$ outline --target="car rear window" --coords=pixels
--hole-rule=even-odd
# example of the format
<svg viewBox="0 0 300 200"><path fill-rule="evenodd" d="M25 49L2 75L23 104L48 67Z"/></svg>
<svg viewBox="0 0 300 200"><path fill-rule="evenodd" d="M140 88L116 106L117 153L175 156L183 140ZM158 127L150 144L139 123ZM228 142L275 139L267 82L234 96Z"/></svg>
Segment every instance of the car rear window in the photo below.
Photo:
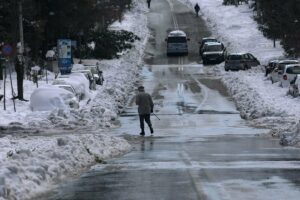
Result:
<svg viewBox="0 0 300 200"><path fill-rule="evenodd" d="M286 71L286 73L291 74L300 74L300 66L295 66L293 67L289 67Z"/></svg>
<svg viewBox="0 0 300 200"><path fill-rule="evenodd" d="M208 45L204 47L204 51L222 51L222 46L220 45Z"/></svg>
<svg viewBox="0 0 300 200"><path fill-rule="evenodd" d="M168 43L186 43L187 42L186 37L169 37L168 39Z"/></svg>
<svg viewBox="0 0 300 200"><path fill-rule="evenodd" d="M227 60L241 60L242 59L242 55L228 55L227 58Z"/></svg>

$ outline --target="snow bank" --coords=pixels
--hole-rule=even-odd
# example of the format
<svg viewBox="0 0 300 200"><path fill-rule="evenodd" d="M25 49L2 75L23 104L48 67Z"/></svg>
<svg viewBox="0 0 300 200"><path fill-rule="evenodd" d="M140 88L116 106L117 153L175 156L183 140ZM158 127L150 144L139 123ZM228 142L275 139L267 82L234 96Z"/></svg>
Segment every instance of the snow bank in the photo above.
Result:
<svg viewBox="0 0 300 200"><path fill-rule="evenodd" d="M224 72L223 64L216 66L213 70L222 76L222 80L233 97L243 118L248 119L253 125L263 127L272 128L272 135L279 135L282 139L282 143L287 144L296 144L298 140L296 135L300 132L297 126L300 119L300 115L299 98L293 98L287 95L287 88L279 88L277 84L272 85L270 81L265 78L263 73L263 69L259 67L248 71L236 72ZM207 25L211 28L213 35L225 44L230 52L250 52L260 60L262 64L267 64L268 61L275 58L279 58L284 56L284 51L278 41L277 47L273 49L273 42L265 37L258 29L257 23L253 20L253 12L246 3L237 7L233 6L222 6L223 0L179 0L187 5L192 9L197 2L200 5L202 16L207 21Z"/></svg>
<svg viewBox="0 0 300 200"><path fill-rule="evenodd" d="M58 180L70 174L71 171L74 174L84 168L109 157L119 155L129 150L130 148L129 144L122 139L108 136L103 134L87 134L83 135L58 136L48 137L26 137L21 139L10 136L0 139L1 150L0 155L0 199L29 199L35 194L42 192L45 188L50 189L49 184L53 183L53 179Z"/></svg>

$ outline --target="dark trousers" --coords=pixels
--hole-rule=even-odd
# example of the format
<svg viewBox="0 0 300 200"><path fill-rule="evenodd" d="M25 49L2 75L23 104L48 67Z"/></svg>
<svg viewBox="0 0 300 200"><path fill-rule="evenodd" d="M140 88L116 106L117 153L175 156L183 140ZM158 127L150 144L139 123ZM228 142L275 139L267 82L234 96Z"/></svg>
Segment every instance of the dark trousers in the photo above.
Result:
<svg viewBox="0 0 300 200"><path fill-rule="evenodd" d="M150 118L150 114L141 114L139 115L140 123L140 127L143 134L144 132L144 122L145 120L151 130L152 126Z"/></svg>

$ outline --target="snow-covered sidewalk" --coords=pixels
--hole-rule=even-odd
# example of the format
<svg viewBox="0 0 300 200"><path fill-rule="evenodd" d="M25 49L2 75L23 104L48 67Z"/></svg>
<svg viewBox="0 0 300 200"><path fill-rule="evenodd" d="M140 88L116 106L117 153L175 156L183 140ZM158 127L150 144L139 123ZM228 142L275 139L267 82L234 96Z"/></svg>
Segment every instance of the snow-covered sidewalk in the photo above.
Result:
<svg viewBox="0 0 300 200"><path fill-rule="evenodd" d="M18 127L33 128L39 129L46 132L56 129L72 128L79 127L92 130L89 133L83 134L79 131L68 132L68 134L59 134L40 136L29 136L21 133L18 135L0 137L0 200L5 199L29 199L33 196L50 189L54 181L79 172L93 164L107 158L123 154L130 150L130 145L123 139L114 137L106 133L105 127L112 127L117 115L122 109L126 101L129 94L139 79L139 66L142 62L142 57L146 43L148 39L148 31L146 14L147 10L145 3L137 0L134 0L134 5L132 9L125 14L124 19L121 23L117 22L112 25L114 29L122 29L134 32L142 40L134 42L135 47L125 52L120 59L108 60L100 61L105 80L104 85L99 87L91 93L92 98L78 110L73 110L67 111L57 110L50 112L32 112L29 107L29 103L17 101L17 113L13 111L12 102L8 100L7 109L6 111L1 110L0 121L2 128ZM25 80L24 89L26 91L25 98L29 100L31 92L37 87L31 82ZM94 65L99 61L94 60L84 61Z"/></svg>

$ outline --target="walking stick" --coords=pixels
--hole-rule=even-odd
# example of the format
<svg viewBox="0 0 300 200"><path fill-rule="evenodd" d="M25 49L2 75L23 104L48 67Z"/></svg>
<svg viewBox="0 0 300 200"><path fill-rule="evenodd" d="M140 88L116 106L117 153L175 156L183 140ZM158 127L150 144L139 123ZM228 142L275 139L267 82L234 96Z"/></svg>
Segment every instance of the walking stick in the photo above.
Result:
<svg viewBox="0 0 300 200"><path fill-rule="evenodd" d="M157 118L158 118L159 121L160 119L155 113L151 113Z"/></svg>

